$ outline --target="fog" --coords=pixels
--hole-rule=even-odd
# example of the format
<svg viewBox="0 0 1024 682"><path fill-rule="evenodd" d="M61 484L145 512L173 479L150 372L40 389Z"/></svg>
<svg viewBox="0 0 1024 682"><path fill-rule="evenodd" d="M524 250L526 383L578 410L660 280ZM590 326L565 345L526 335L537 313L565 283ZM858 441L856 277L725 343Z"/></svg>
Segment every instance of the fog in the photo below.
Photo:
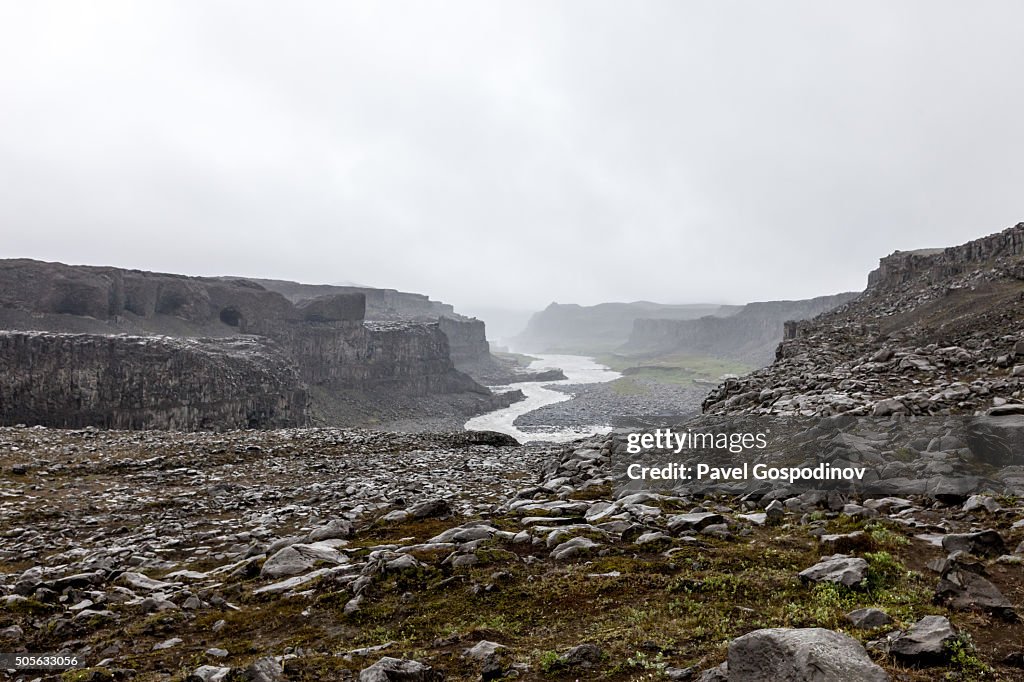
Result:
<svg viewBox="0 0 1024 682"><path fill-rule="evenodd" d="M1012 2L706 2L494 1L293 3L184 1L75 3L9 0L0 4L0 255L207 275L234 274L324 283L349 282L421 292L468 309L537 309L552 301L591 304L603 301L720 302L799 298L862 288L878 258L896 249L953 245L1024 221L1020 189L1024 184L1023 4Z"/></svg>

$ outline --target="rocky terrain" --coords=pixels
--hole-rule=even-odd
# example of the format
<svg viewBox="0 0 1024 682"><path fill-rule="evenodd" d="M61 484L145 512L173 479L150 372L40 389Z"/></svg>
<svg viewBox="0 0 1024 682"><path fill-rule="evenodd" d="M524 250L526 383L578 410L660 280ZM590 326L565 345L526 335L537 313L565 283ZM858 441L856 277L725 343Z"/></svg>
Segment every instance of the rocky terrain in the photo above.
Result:
<svg viewBox="0 0 1024 682"><path fill-rule="evenodd" d="M624 436L597 437L561 448L519 446L496 434L407 435L327 429L228 432L221 434L36 429L0 428L0 633L5 651L76 653L87 667L65 672L10 672L18 680L648 680L1024 680L1019 611L1024 600L1024 510L1018 497L996 494L894 495L777 489L739 496L709 491L629 491L617 477L615 462L626 455Z"/></svg>
<svg viewBox="0 0 1024 682"><path fill-rule="evenodd" d="M1023 402L1024 344L1020 322L1024 316L1024 223L960 246L921 252L898 252L881 260L879 269L870 275L868 289L854 301L809 321L790 324L773 365L721 385L704 400L705 412L792 415L924 415L966 413Z"/></svg>

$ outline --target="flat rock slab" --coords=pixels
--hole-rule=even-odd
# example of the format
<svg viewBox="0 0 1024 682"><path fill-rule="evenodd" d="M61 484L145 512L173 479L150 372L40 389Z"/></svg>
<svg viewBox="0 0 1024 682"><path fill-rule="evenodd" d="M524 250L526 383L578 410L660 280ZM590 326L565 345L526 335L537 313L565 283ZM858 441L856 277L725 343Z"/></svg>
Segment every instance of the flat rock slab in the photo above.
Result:
<svg viewBox="0 0 1024 682"><path fill-rule="evenodd" d="M847 635L823 628L806 628L800 629L776 628L753 631L732 641L728 649L728 682L802 681L827 682L886 682L890 679L888 674L872 661L861 644Z"/></svg>
<svg viewBox="0 0 1024 682"><path fill-rule="evenodd" d="M675 515L668 520L668 528L670 532L675 533L682 531L695 530L701 530L707 526L717 524L721 524L726 522L725 517L720 514L710 512L699 512L685 514Z"/></svg>
<svg viewBox="0 0 1024 682"><path fill-rule="evenodd" d="M872 629L893 623L892 618L882 610L874 608L861 608L846 614L846 618L855 628L864 629Z"/></svg>
<svg viewBox="0 0 1024 682"><path fill-rule="evenodd" d="M317 563L326 563L334 565L348 563L349 559L331 546L321 543L295 544L282 549L266 560L261 570L261 576L274 578L298 575L312 569Z"/></svg>
<svg viewBox="0 0 1024 682"><path fill-rule="evenodd" d="M942 548L949 552L964 551L979 556L998 556L1006 552L1005 543L1001 535L996 530L984 530L975 532L960 534L951 534L944 537L942 541Z"/></svg>
<svg viewBox="0 0 1024 682"><path fill-rule="evenodd" d="M948 658L947 644L957 637L957 633L948 619L942 616L926 616L913 625L910 629L899 635L891 645L889 651L892 655L918 662L924 662Z"/></svg>
<svg viewBox="0 0 1024 682"><path fill-rule="evenodd" d="M362 670L359 675L359 682L440 682L444 677L429 666L414 660L390 658L385 656L369 667Z"/></svg>
<svg viewBox="0 0 1024 682"><path fill-rule="evenodd" d="M993 583L982 576L967 570L956 569L945 572L935 592L938 599L948 602L951 607L958 610L970 610L975 609L997 614L1009 620L1016 620L1016 613L1012 604Z"/></svg>
<svg viewBox="0 0 1024 682"><path fill-rule="evenodd" d="M854 587L860 584L867 576L868 564L866 560L841 554L837 554L828 557L824 557L820 562L802 571L798 574L801 580L814 583L827 582L835 583L848 587Z"/></svg>

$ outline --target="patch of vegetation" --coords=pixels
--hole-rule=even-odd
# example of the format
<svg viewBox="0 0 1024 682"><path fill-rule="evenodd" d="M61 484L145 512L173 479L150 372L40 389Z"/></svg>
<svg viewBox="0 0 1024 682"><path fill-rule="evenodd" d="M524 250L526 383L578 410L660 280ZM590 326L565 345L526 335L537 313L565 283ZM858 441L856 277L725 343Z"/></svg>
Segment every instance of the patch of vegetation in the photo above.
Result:
<svg viewBox="0 0 1024 682"><path fill-rule="evenodd" d="M950 655L950 670L946 673L945 680L980 680L991 679L996 671L977 657L975 648L969 634L962 633L957 638L947 643L946 647Z"/></svg>

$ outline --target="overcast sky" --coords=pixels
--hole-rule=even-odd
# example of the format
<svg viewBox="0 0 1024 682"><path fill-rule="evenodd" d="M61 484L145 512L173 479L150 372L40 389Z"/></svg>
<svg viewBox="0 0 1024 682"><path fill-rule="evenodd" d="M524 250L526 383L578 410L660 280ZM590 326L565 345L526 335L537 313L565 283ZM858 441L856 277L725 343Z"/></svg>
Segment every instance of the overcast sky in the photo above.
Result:
<svg viewBox="0 0 1024 682"><path fill-rule="evenodd" d="M0 255L207 275L236 274L325 283L347 281L414 291L467 307L541 308L551 301L591 304L603 301L728 302L806 297L861 288L878 258L896 249L953 245L1024 221L1024 2L627 1L307 2L60 2L0 0Z"/></svg>

